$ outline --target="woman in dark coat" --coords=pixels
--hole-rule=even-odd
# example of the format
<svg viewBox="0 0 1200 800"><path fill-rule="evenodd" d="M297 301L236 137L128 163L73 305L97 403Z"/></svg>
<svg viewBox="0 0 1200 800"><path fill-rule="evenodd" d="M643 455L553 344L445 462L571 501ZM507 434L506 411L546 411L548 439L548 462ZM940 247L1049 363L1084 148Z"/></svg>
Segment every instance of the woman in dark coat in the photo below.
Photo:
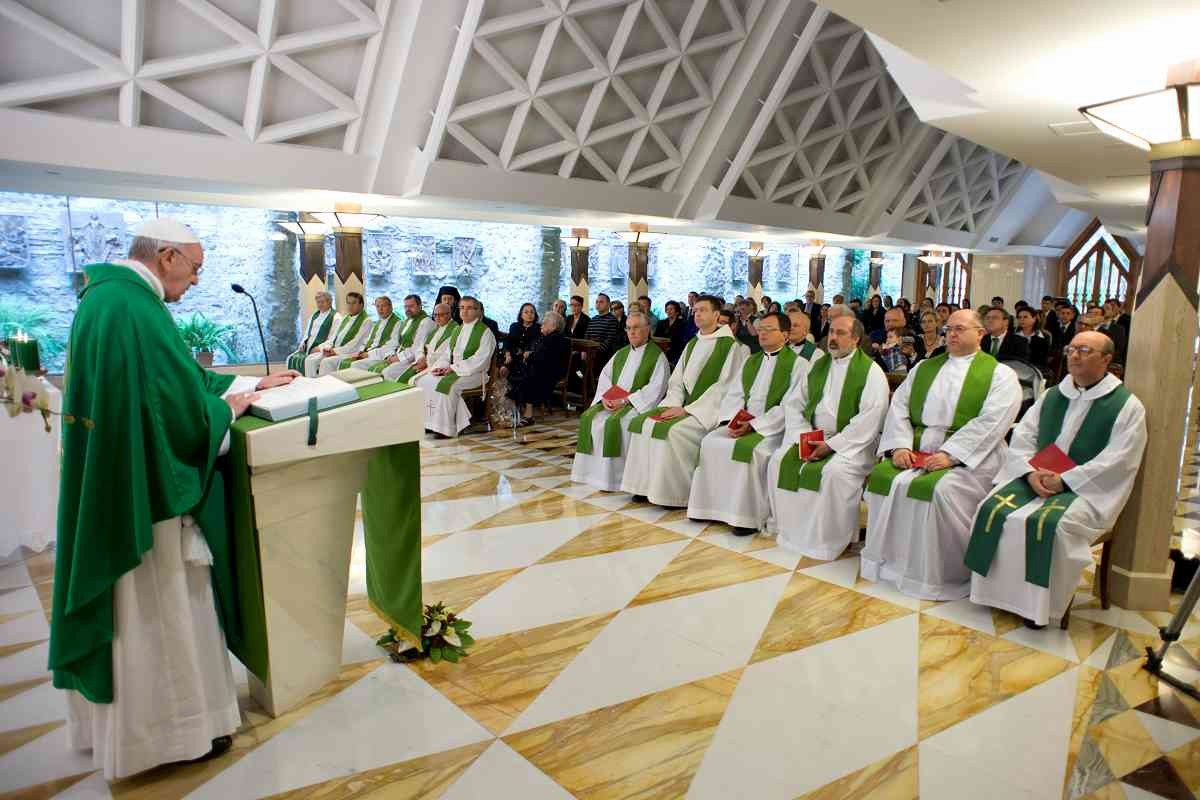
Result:
<svg viewBox="0 0 1200 800"><path fill-rule="evenodd" d="M555 388L565 374L570 344L564 333L565 319L556 312L548 312L541 323L539 336L525 358L514 364L509 379L509 396L513 401L521 418L518 424L523 426L534 425L533 410L534 405L548 405Z"/></svg>
<svg viewBox="0 0 1200 800"><path fill-rule="evenodd" d="M504 365L512 369L514 363L524 359L532 349L536 341L542 335L535 306L531 303L524 303L518 313L518 319L510 327L503 346L504 354Z"/></svg>
<svg viewBox="0 0 1200 800"><path fill-rule="evenodd" d="M866 307L861 313L860 317L865 330L869 334L875 331L884 329L884 320L885 310L883 306L881 295L876 294L869 298Z"/></svg>

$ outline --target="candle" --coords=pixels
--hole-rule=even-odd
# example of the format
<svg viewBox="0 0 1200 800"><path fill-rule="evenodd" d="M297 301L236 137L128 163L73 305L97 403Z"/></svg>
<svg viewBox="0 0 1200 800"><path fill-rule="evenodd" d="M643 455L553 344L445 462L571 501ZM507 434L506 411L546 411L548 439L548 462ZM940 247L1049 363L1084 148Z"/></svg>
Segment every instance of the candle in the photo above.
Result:
<svg viewBox="0 0 1200 800"><path fill-rule="evenodd" d="M37 340L30 337L24 331L19 331L8 339L8 345L14 366L19 367L30 373L38 372L41 368L40 363L40 358Z"/></svg>

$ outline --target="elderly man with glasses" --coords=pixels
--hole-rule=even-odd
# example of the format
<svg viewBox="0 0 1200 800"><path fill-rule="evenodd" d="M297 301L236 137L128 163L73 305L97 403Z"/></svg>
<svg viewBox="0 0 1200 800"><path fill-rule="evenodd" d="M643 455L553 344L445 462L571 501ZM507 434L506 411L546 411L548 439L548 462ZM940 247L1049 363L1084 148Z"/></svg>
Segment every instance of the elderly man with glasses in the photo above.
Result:
<svg viewBox="0 0 1200 800"><path fill-rule="evenodd" d="M1023 617L1029 627L1040 628L1053 619L1065 622L1082 570L1092 564L1091 544L1114 525L1131 492L1147 439L1144 407L1108 369L1114 354L1114 342L1101 332L1079 332L1064 349L1068 375L1039 398L1016 427L1003 467L993 479L994 491L979 504L965 561L971 572L971 601L1009 611Z"/></svg>
<svg viewBox="0 0 1200 800"><path fill-rule="evenodd" d="M434 306L431 324L427 327L423 338L419 331L411 347L400 349L394 354L386 358L382 374L385 379L403 382L410 382L418 375L427 370L429 364L443 356L453 334L458 328L458 324L453 321L453 308L448 304L442 303Z"/></svg>
<svg viewBox="0 0 1200 800"><path fill-rule="evenodd" d="M440 437L455 437L470 424L470 412L461 396L465 390L477 388L486 384L497 343L495 336L482 319L482 306L474 296L464 296L458 305L463 322L450 336L446 349L439 351L433 360L428 362L429 369L415 381L425 391L426 407L425 428Z"/></svg>
<svg viewBox="0 0 1200 800"><path fill-rule="evenodd" d="M1015 372L979 348L985 331L978 313L966 308L950 315L946 331L946 353L919 363L894 393L877 451L885 459L872 470L867 483L868 522L866 544L861 557L861 575L868 580L893 582L902 593L927 600L954 600L968 596L971 576L963 560L975 510L991 488L993 479L1004 463L1004 439L1019 411L1022 395Z"/></svg>

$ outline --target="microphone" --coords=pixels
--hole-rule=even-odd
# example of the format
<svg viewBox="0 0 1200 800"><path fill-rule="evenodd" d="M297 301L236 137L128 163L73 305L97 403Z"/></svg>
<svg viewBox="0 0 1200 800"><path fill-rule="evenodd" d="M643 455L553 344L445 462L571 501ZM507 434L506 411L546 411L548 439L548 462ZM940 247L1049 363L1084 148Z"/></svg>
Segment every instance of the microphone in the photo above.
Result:
<svg viewBox="0 0 1200 800"><path fill-rule="evenodd" d="M265 374L269 376L270 372L269 356L266 344L260 317L255 299L241 284L233 283L230 288L236 293L244 295L251 300L252 306L256 321L264 356Z"/></svg>

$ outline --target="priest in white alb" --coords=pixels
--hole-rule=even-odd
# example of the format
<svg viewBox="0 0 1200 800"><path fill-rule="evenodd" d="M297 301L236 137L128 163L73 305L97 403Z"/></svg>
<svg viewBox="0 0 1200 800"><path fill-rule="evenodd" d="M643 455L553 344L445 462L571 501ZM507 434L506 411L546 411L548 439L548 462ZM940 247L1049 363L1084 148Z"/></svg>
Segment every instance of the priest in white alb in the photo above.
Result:
<svg viewBox="0 0 1200 800"><path fill-rule="evenodd" d="M787 312L791 326L788 333L788 346L796 353L811 363L825 354L819 349L810 336L811 322L811 317L799 309Z"/></svg>
<svg viewBox="0 0 1200 800"><path fill-rule="evenodd" d="M381 374L385 379L409 383L429 368L429 364L442 355L448 359L448 349L451 337L459 326L453 321L451 305L439 304L433 308L432 323L423 339L419 334L415 336L412 346L398 349L396 353L385 357Z"/></svg>
<svg viewBox="0 0 1200 800"><path fill-rule="evenodd" d="M167 763L212 757L228 750L241 719L227 647L244 640L234 606L232 562L223 499L213 475L217 456L228 448L230 424L257 398L255 391L289 383L297 373L291 370L263 378L236 377L203 370L193 360L164 303L176 303L199 280L205 253L194 233L179 222L161 217L136 229L127 260L89 266L70 334L64 397L63 455L49 657L54 686L67 691L67 734L72 747L92 752L93 765L110 781Z"/></svg>
<svg viewBox="0 0 1200 800"><path fill-rule="evenodd" d="M341 363L344 358L359 351L362 343L369 335L371 328L363 296L356 292L349 292L346 296L347 311L332 330L330 337L319 345L316 351L305 358L304 374L310 377L331 374L341 368Z"/></svg>
<svg viewBox="0 0 1200 800"><path fill-rule="evenodd" d="M979 505L965 560L971 571L971 601L1009 611L1023 617L1029 627L1042 627L1052 620L1065 622L1083 569L1092 564L1091 544L1114 525L1131 492L1147 439L1144 407L1107 368L1116 352L1113 340L1100 332L1077 333L1066 349L1068 375L1061 382L1043 393L1015 428L1005 463L994 479L995 490Z"/></svg>
<svg viewBox="0 0 1200 800"><path fill-rule="evenodd" d="M376 298L375 304L378 319L372 326L369 334L360 346L360 351L349 355L340 362L339 369L354 367L360 369L368 369L375 364L382 363L387 354L394 353L398 346L402 326L400 316L394 313L392 301L387 295Z"/></svg>
<svg viewBox="0 0 1200 800"><path fill-rule="evenodd" d="M486 384L496 346L496 340L490 329L481 320L482 311L478 299L465 295L458 305L463 322L450 336L446 349L438 354L434 361L430 361L428 371L416 379L416 385L425 390L426 410L425 428L443 437L455 437L470 424L470 412L462 396L464 390L477 388Z"/></svg>
<svg viewBox="0 0 1200 800"><path fill-rule="evenodd" d="M787 426L783 441L770 460L766 482L772 507L766 530L776 535L778 545L812 559L836 560L859 532L859 511L863 482L875 463L875 452L888 406L890 389L883 370L859 348L866 334L860 321L855 317L839 316L830 323L828 335L829 356L816 361L803 383L786 404ZM802 433L815 438L810 452L802 454L798 445Z"/></svg>
<svg viewBox="0 0 1200 800"><path fill-rule="evenodd" d="M868 580L893 582L901 592L927 600L954 600L968 596L971 576L963 560L977 506L991 490L993 479L1003 464L1006 450L1004 439L1019 411L1022 395L1016 373L979 348L985 330L977 312L966 309L951 314L946 329L946 353L920 362L893 395L877 452L885 458L872 470L867 483L868 522L866 544L861 555L861 576Z"/></svg>
<svg viewBox="0 0 1200 800"><path fill-rule="evenodd" d="M423 310L421 298L415 294L410 294L404 298L404 321L397 331L393 342L370 351L364 363L356 363L352 366L361 367L377 373L383 373L388 367L401 361L401 354L410 354L429 339L436 326L434 322ZM406 367L415 362L415 357L407 357Z"/></svg>
<svg viewBox="0 0 1200 800"><path fill-rule="evenodd" d="M686 507L703 437L717 427L724 394L729 384L739 376L746 348L738 344L728 326L719 324L720 299L706 295L697 300L692 314L699 332L686 346L671 376L666 394L658 407L638 415L630 424L631 433L621 490L634 495L635 499L672 507Z"/></svg>
<svg viewBox="0 0 1200 800"><path fill-rule="evenodd" d="M788 347L789 317L781 313L768 313L754 323L761 350L744 361L739 378L729 382L718 416L719 426L703 438L698 466L692 482L687 511L688 519L721 521L733 527L735 535L748 536L758 532L769 515L769 493L766 480L768 461L781 442L784 429L786 401L807 377L810 362Z"/></svg>
<svg viewBox="0 0 1200 800"><path fill-rule="evenodd" d="M303 372L306 357L316 352L318 345L327 340L332 329L339 317L332 307L332 295L326 291L319 291L314 297L316 308L306 324L304 336L296 350L288 356L287 364L288 368Z"/></svg>
<svg viewBox="0 0 1200 800"><path fill-rule="evenodd" d="M601 370L592 405L581 414L577 439L577 447L572 469L572 480L603 491L619 491L625 466L630 437L629 426L635 416L656 407L666 393L670 372L668 360L657 344L652 341L649 320L642 311L634 311L627 314L625 325L629 345L617 351Z"/></svg>

